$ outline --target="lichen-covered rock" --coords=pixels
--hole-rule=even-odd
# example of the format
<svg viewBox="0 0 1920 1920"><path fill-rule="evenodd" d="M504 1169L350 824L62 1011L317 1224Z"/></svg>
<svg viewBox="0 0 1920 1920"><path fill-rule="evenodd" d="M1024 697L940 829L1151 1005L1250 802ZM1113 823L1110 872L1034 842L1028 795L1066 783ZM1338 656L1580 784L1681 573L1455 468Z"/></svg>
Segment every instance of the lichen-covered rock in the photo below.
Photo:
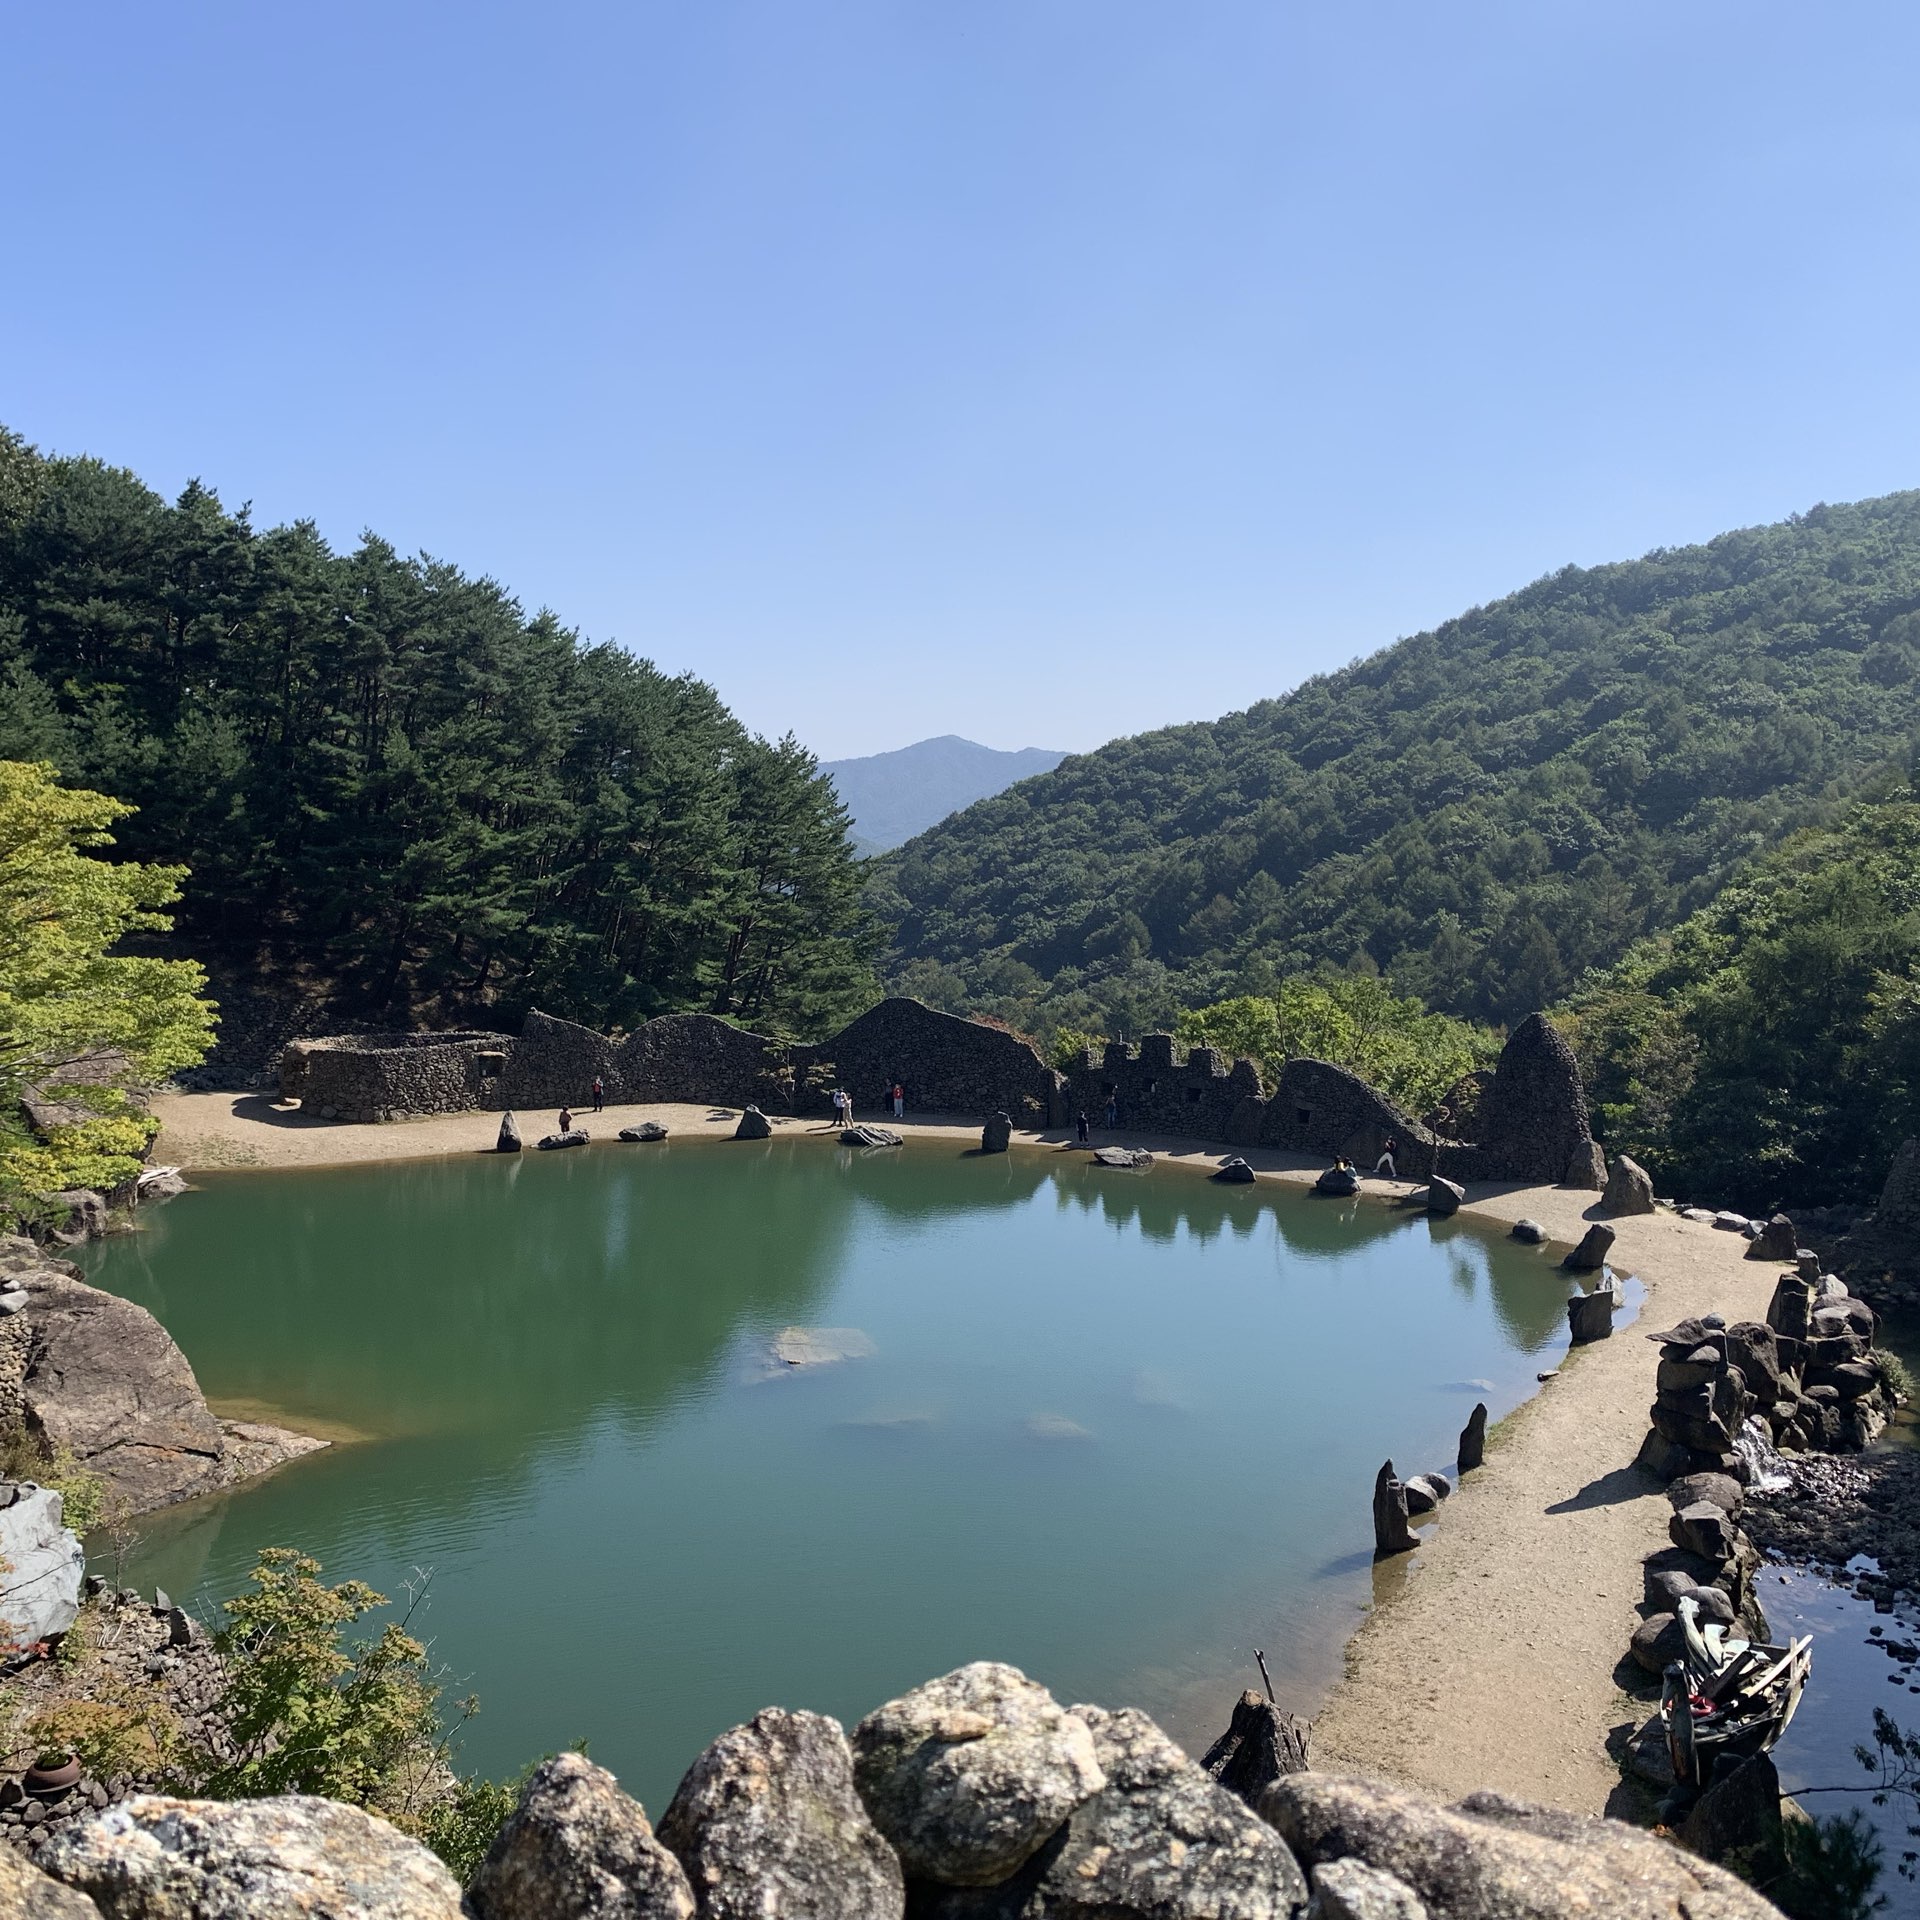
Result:
<svg viewBox="0 0 1920 1920"><path fill-rule="evenodd" d="M959 1886L986 1886L1014 1874L1058 1830L1075 1808L1106 1784L1086 1721L1060 1707L1046 1690L1009 1665L979 1661L924 1685L876 1710L855 1727L852 1737L856 1786L877 1828L896 1851L909 1877Z"/></svg>
<svg viewBox="0 0 1920 1920"><path fill-rule="evenodd" d="M141 1795L60 1832L40 1852L37 1863L53 1878L88 1897L107 1920L462 1920L461 1892L446 1866L425 1847L367 1811L301 1794L229 1803Z"/></svg>
<svg viewBox="0 0 1920 1920"><path fill-rule="evenodd" d="M1427 1920L1427 1909L1412 1889L1395 1875L1353 1859L1325 1861L1312 1869L1312 1897L1303 1920Z"/></svg>
<svg viewBox="0 0 1920 1920"><path fill-rule="evenodd" d="M1410 1792L1360 1777L1308 1774L1278 1780L1264 1798L1262 1811L1305 1863L1351 1858L1393 1874L1411 1888L1432 1914L1450 1920L1565 1920L1576 1915L1613 1920L1779 1920L1774 1906L1732 1874L1644 1831L1598 1817L1561 1813L1482 1792L1444 1809Z"/></svg>
<svg viewBox="0 0 1920 1920"><path fill-rule="evenodd" d="M100 1910L88 1898L48 1877L11 1848L0 1847L0 1920L100 1920Z"/></svg>
<svg viewBox="0 0 1920 1920"><path fill-rule="evenodd" d="M692 1920L697 1907L686 1877L677 1859L657 1840L641 1805L620 1789L613 1775L576 1753L562 1753L538 1766L474 1879L469 1901L477 1920Z"/></svg>
<svg viewBox="0 0 1920 1920"><path fill-rule="evenodd" d="M710 1745L685 1776L660 1822L657 1837L682 1863L703 1920L898 1920L905 1909L901 1865L870 1819L854 1788L852 1755L840 1723L824 1716L770 1707Z"/></svg>
<svg viewBox="0 0 1920 1920"><path fill-rule="evenodd" d="M1090 1726L1108 1785L1076 1811L1064 1829L1014 1879L990 1889L916 1891L915 1920L1289 1920L1308 1897L1305 1879L1285 1844L1242 1802L1216 1783L1141 1712L1081 1706L1073 1710Z"/></svg>

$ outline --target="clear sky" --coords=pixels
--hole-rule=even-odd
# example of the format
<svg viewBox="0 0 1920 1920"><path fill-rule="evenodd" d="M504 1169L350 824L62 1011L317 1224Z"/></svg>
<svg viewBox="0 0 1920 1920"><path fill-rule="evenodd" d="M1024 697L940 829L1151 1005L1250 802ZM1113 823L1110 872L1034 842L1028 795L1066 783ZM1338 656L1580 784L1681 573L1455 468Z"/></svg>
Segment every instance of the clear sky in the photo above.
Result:
<svg viewBox="0 0 1920 1920"><path fill-rule="evenodd" d="M1613 559L1831 501L1920 484L1920 6L1796 0L1326 0L903 0L290 4L10 4L0 10L7 159L0 237L0 418L46 449L104 455L170 493L196 475L264 522L309 516L338 544L367 529L499 579L528 604L711 680L750 724L841 757L954 731L997 746L1089 747L1120 732L1232 710L1569 562Z"/></svg>

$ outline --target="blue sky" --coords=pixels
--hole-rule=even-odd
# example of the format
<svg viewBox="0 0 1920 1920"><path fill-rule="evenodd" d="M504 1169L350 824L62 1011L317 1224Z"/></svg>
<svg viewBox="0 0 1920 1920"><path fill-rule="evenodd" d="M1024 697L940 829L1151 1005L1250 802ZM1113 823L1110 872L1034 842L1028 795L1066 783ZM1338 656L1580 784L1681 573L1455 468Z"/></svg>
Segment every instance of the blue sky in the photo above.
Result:
<svg viewBox="0 0 1920 1920"><path fill-rule="evenodd" d="M308 516L341 545L366 528L501 580L527 604L711 680L749 723L839 757L955 730L997 746L1090 747L1121 732L1233 710L1565 564L1621 557L1830 501L1920 484L1920 7L1889 5L1380 0L1364 6L1064 0L580 5L102 4L0 11L9 159L0 315L0 418L45 448L102 454L170 492L197 475L265 522Z"/></svg>

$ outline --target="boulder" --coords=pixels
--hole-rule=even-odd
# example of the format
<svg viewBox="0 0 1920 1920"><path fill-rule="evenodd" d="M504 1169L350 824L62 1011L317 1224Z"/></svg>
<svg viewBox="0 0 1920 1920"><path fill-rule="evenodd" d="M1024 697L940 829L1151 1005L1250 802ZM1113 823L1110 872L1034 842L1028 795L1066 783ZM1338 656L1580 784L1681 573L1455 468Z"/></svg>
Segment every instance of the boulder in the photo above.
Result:
<svg viewBox="0 0 1920 1920"><path fill-rule="evenodd" d="M1692 1450L1653 1427L1645 1437L1633 1465L1661 1480L1669 1480L1690 1471L1692 1459Z"/></svg>
<svg viewBox="0 0 1920 1920"><path fill-rule="evenodd" d="M1424 1192L1425 1209L1429 1214L1444 1217L1454 1215L1465 1200L1464 1186L1438 1176L1433 1176Z"/></svg>
<svg viewBox="0 0 1920 1920"><path fill-rule="evenodd" d="M732 1137L736 1140L763 1140L769 1138L772 1130L769 1120L757 1106L749 1106L743 1112Z"/></svg>
<svg viewBox="0 0 1920 1920"><path fill-rule="evenodd" d="M1730 1517L1737 1517L1745 1502L1745 1489L1728 1475L1698 1471L1676 1478L1668 1487L1667 1496L1675 1512L1702 1501L1715 1505Z"/></svg>
<svg viewBox="0 0 1920 1920"><path fill-rule="evenodd" d="M49 1203L63 1210L63 1219L53 1230L52 1237L58 1244L71 1246L104 1236L108 1225L108 1206L103 1194L91 1189L62 1190L48 1196Z"/></svg>
<svg viewBox="0 0 1920 1920"><path fill-rule="evenodd" d="M1739 1369L1756 1404L1764 1407L1772 1405L1781 1392L1781 1362L1777 1339L1770 1328L1759 1322L1741 1322L1730 1326L1726 1332L1727 1361Z"/></svg>
<svg viewBox="0 0 1920 1920"><path fill-rule="evenodd" d="M1395 1875L1350 1858L1329 1860L1315 1866L1311 1875L1312 1895L1302 1920L1428 1920L1428 1910L1409 1886Z"/></svg>
<svg viewBox="0 0 1920 1920"><path fill-rule="evenodd" d="M841 1135L842 1144L868 1149L897 1148L904 1145L903 1136L891 1129L867 1124L846 1128Z"/></svg>
<svg viewBox="0 0 1920 1920"><path fill-rule="evenodd" d="M1571 1344L1576 1345L1588 1344L1611 1337L1613 1329L1613 1317L1620 1297L1609 1287L1597 1291L1573 1296L1566 1302Z"/></svg>
<svg viewBox="0 0 1920 1920"><path fill-rule="evenodd" d="M1420 1543L1409 1527L1409 1504L1404 1486L1394 1473L1393 1462L1389 1458L1376 1476L1372 1505L1376 1558L1414 1549Z"/></svg>
<svg viewBox="0 0 1920 1920"><path fill-rule="evenodd" d="M214 1489L227 1478L226 1439L220 1423L207 1407L191 1368L172 1338L144 1308L80 1281L24 1240L0 1239L8 1284L29 1296L23 1316L29 1329L20 1407L26 1426L52 1449L69 1448L78 1464L103 1477L113 1509L131 1515Z"/></svg>
<svg viewBox="0 0 1920 1920"><path fill-rule="evenodd" d="M1306 1881L1288 1848L1252 1810L1216 1783L1142 1712L1081 1706L1073 1710L1092 1730L1106 1786L1077 1810L1060 1835L1007 1884L973 1896L945 1893L924 1904L916 1897L916 1920L986 1920L1221 1920L1290 1920L1309 1897Z"/></svg>
<svg viewBox="0 0 1920 1920"><path fill-rule="evenodd" d="M1634 1632L1630 1640L1629 1652L1635 1663L1648 1673L1661 1676L1669 1664L1682 1659L1686 1649L1685 1637L1676 1613L1658 1612L1647 1617Z"/></svg>
<svg viewBox="0 0 1920 1920"><path fill-rule="evenodd" d="M1599 1143L1589 1140L1575 1143L1560 1181L1563 1188L1596 1191L1606 1188L1608 1179L1607 1166L1604 1152Z"/></svg>
<svg viewBox="0 0 1920 1920"><path fill-rule="evenodd" d="M1433 1511L1451 1494L1452 1486L1442 1474L1420 1474L1409 1477L1404 1483L1410 1513L1417 1514Z"/></svg>
<svg viewBox="0 0 1920 1920"><path fill-rule="evenodd" d="M1700 1500L1673 1512L1669 1522L1669 1537L1676 1546L1714 1562L1725 1562L1732 1558L1735 1550L1733 1522L1727 1510L1711 1500Z"/></svg>
<svg viewBox="0 0 1920 1920"><path fill-rule="evenodd" d="M1096 1149L1092 1156L1094 1163L1104 1167L1116 1169L1140 1169L1152 1166L1153 1156L1148 1150L1109 1146Z"/></svg>
<svg viewBox="0 0 1920 1920"><path fill-rule="evenodd" d="M1532 1245L1543 1244L1547 1237L1545 1230L1540 1224L1529 1218L1523 1218L1516 1221L1512 1227L1510 1237L1523 1244Z"/></svg>
<svg viewBox="0 0 1920 1920"><path fill-rule="evenodd" d="M1480 1467L1484 1461L1488 1409L1483 1402L1475 1406L1460 1436L1458 1446L1457 1466L1462 1474Z"/></svg>
<svg viewBox="0 0 1920 1920"><path fill-rule="evenodd" d="M1785 1865L1780 1780L1772 1760L1763 1752L1725 1770L1717 1769L1712 1783L1694 1804L1677 1831L1680 1841L1706 1859L1735 1866L1765 1884L1774 1879Z"/></svg>
<svg viewBox="0 0 1920 1920"><path fill-rule="evenodd" d="M1215 1182L1226 1184L1253 1184L1256 1178L1255 1171L1249 1163L1239 1156L1230 1156L1221 1162L1211 1177Z"/></svg>
<svg viewBox="0 0 1920 1920"><path fill-rule="evenodd" d="M852 1752L839 1722L817 1714L768 1708L708 1746L683 1779L659 1824L659 1839L679 1860L696 1895L702 1920L901 1920L905 1899L901 1865L870 1819L854 1787Z"/></svg>
<svg viewBox="0 0 1920 1920"><path fill-rule="evenodd" d="M1410 1791L1355 1777L1308 1773L1281 1780L1268 1790L1261 1809L1304 1865L1345 1857L1393 1874L1412 1889L1438 1920L1562 1920L1574 1915L1645 1920L1779 1920L1776 1908L1733 1875L1643 1830L1599 1817L1562 1813L1480 1792L1444 1809Z"/></svg>
<svg viewBox="0 0 1920 1920"><path fill-rule="evenodd" d="M584 1146L590 1143L590 1133L582 1128L576 1127L564 1132L557 1132L541 1137L536 1144L538 1149L545 1151L561 1150Z"/></svg>
<svg viewBox="0 0 1920 1920"><path fill-rule="evenodd" d="M1251 1807L1272 1782L1290 1772L1305 1771L1309 1764L1309 1727L1251 1689L1242 1694L1233 1711L1228 1729L1208 1748L1200 1763L1208 1775Z"/></svg>
<svg viewBox="0 0 1920 1920"><path fill-rule="evenodd" d="M506 1111L502 1115L496 1139L495 1151L502 1153L517 1153L523 1150L523 1141L514 1112Z"/></svg>
<svg viewBox="0 0 1920 1920"><path fill-rule="evenodd" d="M475 1876L469 1898L475 1920L692 1920L697 1907L682 1866L656 1837L640 1804L621 1791L613 1775L574 1752L545 1759L534 1771Z"/></svg>
<svg viewBox="0 0 1920 1920"><path fill-rule="evenodd" d="M1796 1262L1798 1255L1798 1240L1797 1231L1791 1219L1783 1213L1775 1213L1763 1224L1759 1233L1749 1245L1745 1257L1749 1259L1791 1263Z"/></svg>
<svg viewBox="0 0 1920 1920"><path fill-rule="evenodd" d="M1326 1197L1351 1197L1359 1191L1359 1175L1350 1169L1334 1167L1323 1170L1311 1190L1314 1194Z"/></svg>
<svg viewBox="0 0 1920 1920"><path fill-rule="evenodd" d="M1588 1272L1601 1270L1616 1237L1615 1230L1604 1223L1597 1222L1590 1226L1577 1247L1565 1257L1561 1265L1569 1271Z"/></svg>
<svg viewBox="0 0 1920 1920"><path fill-rule="evenodd" d="M64 1633L77 1617L85 1574L85 1551L76 1535L64 1527L61 1494L30 1484L17 1490L18 1496L0 1510L0 1568L4 1568L4 1581L0 1583L0 1642L26 1647Z"/></svg>
<svg viewBox="0 0 1920 1920"><path fill-rule="evenodd" d="M854 1778L869 1814L911 1878L956 1886L985 1886L1009 1878L1047 1842L1076 1808L1106 1785L1086 1720L1060 1707L1046 1690L1009 1665L979 1661L922 1686L867 1715L853 1730Z"/></svg>
<svg viewBox="0 0 1920 1920"><path fill-rule="evenodd" d="M1719 1346L1703 1345L1695 1350L1674 1346L1664 1349L1656 1371L1656 1392L1663 1394L1676 1394L1711 1384L1727 1363L1726 1356Z"/></svg>
<svg viewBox="0 0 1920 1920"><path fill-rule="evenodd" d="M653 1143L668 1139L669 1129L658 1122L648 1121L632 1127L620 1129L618 1137L621 1141L631 1143Z"/></svg>
<svg viewBox="0 0 1920 1920"><path fill-rule="evenodd" d="M1813 1286L1797 1275L1783 1274L1778 1280L1765 1317L1767 1326L1778 1336L1804 1340L1808 1334L1813 1304Z"/></svg>
<svg viewBox="0 0 1920 1920"><path fill-rule="evenodd" d="M1718 1230L1745 1233L1751 1223L1748 1217L1729 1210L1721 1210L1713 1215L1713 1226Z"/></svg>
<svg viewBox="0 0 1920 1920"><path fill-rule="evenodd" d="M1640 1164L1622 1153L1615 1160L1606 1180L1601 1205L1605 1212L1615 1215L1631 1215L1650 1214L1656 1209L1652 1178Z"/></svg>
<svg viewBox="0 0 1920 1920"><path fill-rule="evenodd" d="M1810 1370L1804 1379L1809 1390L1819 1386L1830 1386L1835 1388L1842 1402L1857 1400L1875 1391L1880 1383L1879 1369L1869 1360L1849 1360L1838 1365Z"/></svg>
<svg viewBox="0 0 1920 1920"><path fill-rule="evenodd" d="M982 1139L982 1151L988 1153L1001 1153L1009 1149L1013 1125L1010 1115L1003 1111L997 1111L989 1115L983 1126Z"/></svg>
<svg viewBox="0 0 1920 1920"><path fill-rule="evenodd" d="M326 1920L462 1920L461 1890L448 1869L429 1849L370 1812L314 1796L291 1795L227 1803L140 1794L82 1822L61 1828L37 1854L37 1864L58 1882L92 1899L105 1920L296 1920L296 1916L326 1916Z"/></svg>
<svg viewBox="0 0 1920 1920"><path fill-rule="evenodd" d="M61 1885L29 1863L23 1854L10 1847L0 1847L0 1915L7 1920L101 1920L100 1909L86 1896Z"/></svg>

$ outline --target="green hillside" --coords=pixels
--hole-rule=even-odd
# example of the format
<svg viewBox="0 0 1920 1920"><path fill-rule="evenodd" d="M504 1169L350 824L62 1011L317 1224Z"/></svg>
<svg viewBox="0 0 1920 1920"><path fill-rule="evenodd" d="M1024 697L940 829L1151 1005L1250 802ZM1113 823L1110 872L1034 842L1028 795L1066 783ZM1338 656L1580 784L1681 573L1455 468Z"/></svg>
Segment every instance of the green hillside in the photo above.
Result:
<svg viewBox="0 0 1920 1920"><path fill-rule="evenodd" d="M1631 1152L1651 1168L1662 1191L1746 1208L1872 1201L1901 1141L1920 1132L1920 796L1905 786L1846 810L1832 826L1804 831L1753 863L1709 906L1670 931L1641 942L1615 967L1585 982L1563 1012L1592 1091L1596 1127L1614 1149Z"/></svg>
<svg viewBox="0 0 1920 1920"><path fill-rule="evenodd" d="M1272 988L1285 975L1318 966L1377 968L1436 1008L1503 1022L1558 1000L1582 975L1709 901L1741 861L1830 811L1876 767L1907 755L1920 715L1920 492L1904 492L1594 569L1568 569L1293 692L1217 721L1124 738L968 809L872 866L868 899L897 932L888 967L894 983L948 1007L989 1011L1023 1024L1131 1032L1166 1022L1177 1008Z"/></svg>
<svg viewBox="0 0 1920 1920"><path fill-rule="evenodd" d="M231 978L295 982L377 1021L514 1015L531 1001L594 1024L634 1023L659 1012L702 1007L778 1029L813 1030L857 1012L875 993L844 810L802 747L753 737L700 680L668 676L617 647L588 645L547 612L529 618L497 585L366 537L353 553L333 553L308 522L262 531L196 483L170 505L128 473L91 459L46 459L0 429L0 760L53 762L63 777L139 808L115 833L122 856L189 867L177 939Z"/></svg>

